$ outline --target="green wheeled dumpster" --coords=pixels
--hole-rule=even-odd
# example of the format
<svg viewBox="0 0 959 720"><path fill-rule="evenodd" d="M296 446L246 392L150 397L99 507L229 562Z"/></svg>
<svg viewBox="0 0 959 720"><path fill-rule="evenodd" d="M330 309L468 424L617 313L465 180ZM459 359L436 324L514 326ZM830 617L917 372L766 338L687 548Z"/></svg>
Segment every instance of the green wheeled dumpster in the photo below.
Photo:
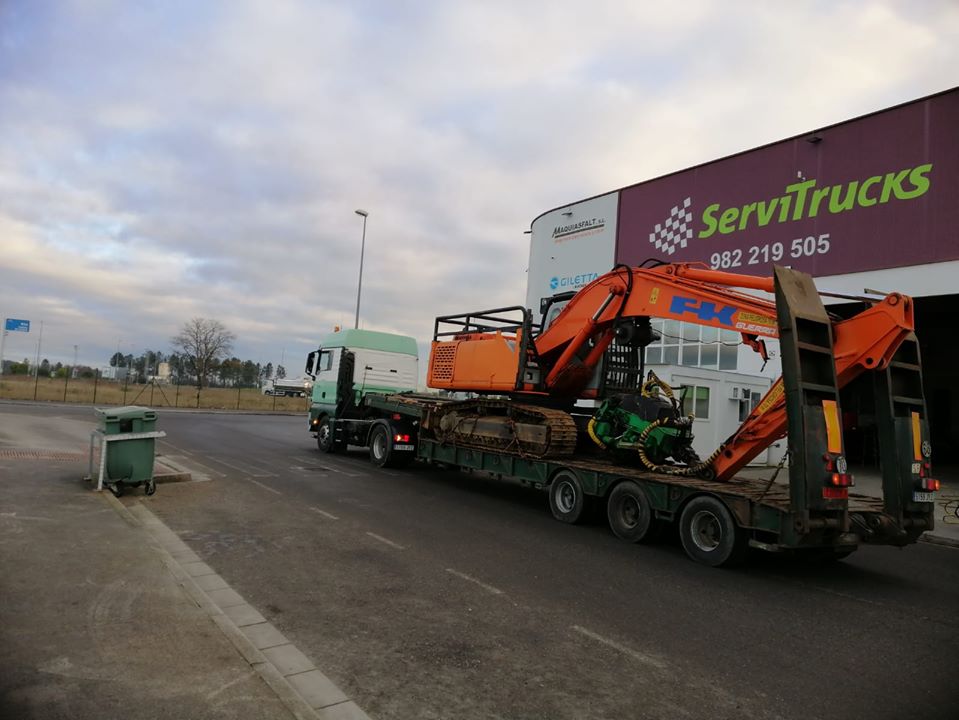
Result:
<svg viewBox="0 0 959 720"><path fill-rule="evenodd" d="M155 492L156 484L153 478L155 451L155 437L163 434L155 432L157 412L148 408L139 406L95 408L99 423L98 431L102 434L101 453L105 453L103 480L115 495L121 495L125 486L137 487L144 484L146 494L151 495Z"/></svg>

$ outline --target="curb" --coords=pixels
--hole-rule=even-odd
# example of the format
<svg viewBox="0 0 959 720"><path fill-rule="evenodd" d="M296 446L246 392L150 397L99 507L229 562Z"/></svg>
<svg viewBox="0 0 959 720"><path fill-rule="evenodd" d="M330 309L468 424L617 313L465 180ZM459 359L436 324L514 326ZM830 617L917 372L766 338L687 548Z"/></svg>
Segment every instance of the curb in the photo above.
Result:
<svg viewBox="0 0 959 720"><path fill-rule="evenodd" d="M368 715L347 696L279 633L192 552L179 537L141 503L136 504L133 511L108 491L101 494L128 524L145 532L151 539L151 547L159 554L164 565L184 591L188 598L209 616L238 652L297 720L371 720ZM238 623L248 627L255 626L258 631L269 631L286 643L259 649ZM286 674L266 656L269 652L287 662L301 658L308 666ZM225 593L237 598L221 607L210 593ZM217 589L205 591L197 581L206 578L202 581Z"/></svg>
<svg viewBox="0 0 959 720"><path fill-rule="evenodd" d="M165 456L157 455L155 459L154 472L153 478L158 484L165 483L190 482L193 480L192 472L170 460ZM164 470L168 470L171 472L157 472L158 467Z"/></svg>
<svg viewBox="0 0 959 720"><path fill-rule="evenodd" d="M954 547L959 548L959 539L956 539L934 534L926 533L919 537L919 542L938 545L946 547Z"/></svg>

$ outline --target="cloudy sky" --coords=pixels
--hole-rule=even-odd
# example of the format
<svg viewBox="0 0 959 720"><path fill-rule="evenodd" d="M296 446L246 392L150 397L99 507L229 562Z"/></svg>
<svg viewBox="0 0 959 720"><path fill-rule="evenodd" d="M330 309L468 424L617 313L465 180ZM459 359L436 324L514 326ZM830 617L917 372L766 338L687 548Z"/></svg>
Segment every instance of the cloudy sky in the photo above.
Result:
<svg viewBox="0 0 959 720"><path fill-rule="evenodd" d="M69 363L102 364L115 352L170 351L170 339L190 317L217 318L236 334L236 355L299 372L303 357L333 325L353 323L362 227L357 207L368 211L360 327L407 333L427 342L435 315L520 303L525 296L529 222L553 207L959 85L959 4L954 0L789 2L590 0L447 2L422 0L266 1L0 0L0 317L30 319L33 331L7 336L6 358L34 357L43 322L42 357Z"/></svg>

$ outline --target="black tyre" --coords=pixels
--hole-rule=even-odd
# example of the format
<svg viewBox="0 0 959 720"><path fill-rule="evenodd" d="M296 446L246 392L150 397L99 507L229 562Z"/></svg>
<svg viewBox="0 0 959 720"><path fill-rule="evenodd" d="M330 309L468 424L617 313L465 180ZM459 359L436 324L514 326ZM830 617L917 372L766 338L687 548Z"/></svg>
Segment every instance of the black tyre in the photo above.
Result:
<svg viewBox="0 0 959 720"><path fill-rule="evenodd" d="M393 448L392 436L387 427L383 425L377 425L371 431L369 439L369 453L371 462L378 467L387 467L392 464Z"/></svg>
<svg viewBox="0 0 959 720"><path fill-rule="evenodd" d="M124 484L121 482L117 482L108 486L114 496L118 498L124 494Z"/></svg>
<svg viewBox="0 0 959 720"><path fill-rule="evenodd" d="M317 430L317 444L320 451L326 453L332 453L341 451L345 448L342 443L335 440L334 435L334 430L333 419L328 416L322 419Z"/></svg>
<svg viewBox="0 0 959 720"><path fill-rule="evenodd" d="M638 543L655 539L659 534L662 523L653 517L653 510L646 491L637 483L630 481L623 481L614 487L608 498L607 507L607 517L610 528L615 536L625 541Z"/></svg>
<svg viewBox="0 0 959 720"><path fill-rule="evenodd" d="M157 486L155 478L150 480L146 481L144 487L144 491L145 495L150 496L154 495L156 492Z"/></svg>
<svg viewBox="0 0 959 720"><path fill-rule="evenodd" d="M585 497L580 480L572 471L563 469L557 473L549 487L549 506L554 517L561 522L572 524L580 522L584 517Z"/></svg>
<svg viewBox="0 0 959 720"><path fill-rule="evenodd" d="M715 567L732 565L741 561L745 555L746 543L746 536L738 527L732 515L725 505L716 497L705 495L693 498L685 507L680 518L679 532L682 544L689 557L696 561L706 565Z"/></svg>

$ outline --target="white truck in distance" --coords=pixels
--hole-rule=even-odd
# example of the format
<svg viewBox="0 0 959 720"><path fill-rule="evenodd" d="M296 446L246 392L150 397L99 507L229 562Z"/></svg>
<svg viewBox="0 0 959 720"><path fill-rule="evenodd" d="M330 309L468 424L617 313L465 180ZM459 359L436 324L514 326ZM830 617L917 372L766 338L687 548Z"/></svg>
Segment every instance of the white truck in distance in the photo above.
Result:
<svg viewBox="0 0 959 720"><path fill-rule="evenodd" d="M313 382L308 378L301 377L292 379L286 378L268 380L262 388L263 395L270 395L296 397L306 397L311 391Z"/></svg>

